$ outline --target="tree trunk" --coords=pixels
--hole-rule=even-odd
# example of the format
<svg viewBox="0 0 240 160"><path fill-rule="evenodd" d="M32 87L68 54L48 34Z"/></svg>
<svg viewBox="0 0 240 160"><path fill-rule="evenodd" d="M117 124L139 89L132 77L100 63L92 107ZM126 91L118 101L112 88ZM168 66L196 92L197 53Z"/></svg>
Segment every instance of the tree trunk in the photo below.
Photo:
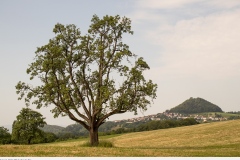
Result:
<svg viewBox="0 0 240 160"><path fill-rule="evenodd" d="M90 142L91 146L98 146L99 142L98 135L98 128L94 127L93 127L89 130Z"/></svg>

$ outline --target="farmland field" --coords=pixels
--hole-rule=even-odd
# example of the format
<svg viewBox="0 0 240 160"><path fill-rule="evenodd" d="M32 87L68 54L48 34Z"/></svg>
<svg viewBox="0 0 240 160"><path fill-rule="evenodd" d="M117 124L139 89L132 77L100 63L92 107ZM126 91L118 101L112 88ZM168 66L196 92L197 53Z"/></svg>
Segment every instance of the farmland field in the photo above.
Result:
<svg viewBox="0 0 240 160"><path fill-rule="evenodd" d="M167 157L171 156L178 157L189 157L187 156L196 157L240 157L240 120L230 120L232 121L227 121L208 123L190 126L151 131L139 132L118 135L104 136L100 137L100 141L105 140L112 142L114 146L110 148L98 147L83 147L83 144L89 140L85 138L53 143L30 145L0 145L0 157L85 157L83 156L92 157L120 157L142 157L146 156L150 157Z"/></svg>

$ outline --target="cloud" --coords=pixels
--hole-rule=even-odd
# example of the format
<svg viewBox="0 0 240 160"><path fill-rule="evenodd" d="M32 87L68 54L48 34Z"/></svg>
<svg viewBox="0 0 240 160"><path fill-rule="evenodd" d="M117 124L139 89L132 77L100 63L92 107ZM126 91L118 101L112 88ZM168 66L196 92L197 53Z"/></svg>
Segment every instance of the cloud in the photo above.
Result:
<svg viewBox="0 0 240 160"><path fill-rule="evenodd" d="M163 111L179 104L190 97L201 97L222 106L224 111L234 110L238 110L239 100L237 96L239 91L240 67L240 34L239 30L240 26L240 0L234 0L229 1L219 0L181 0L175 1L161 0L153 0L145 1L141 0L136 2L134 9L128 16L132 20L135 32L136 28L137 41L133 45L142 42L143 45L137 45L138 54L142 54L149 64L151 69L144 73L146 77L153 80L153 82L158 84L157 98L154 102L154 107L149 109L149 114L156 113L159 109Z"/></svg>
<svg viewBox="0 0 240 160"><path fill-rule="evenodd" d="M224 1L226 0L210 0L212 1L206 0L180 0L176 1L162 0L150 0L146 1L142 0L138 0L135 5L135 9L130 15L131 19L136 22L150 23L154 23L158 22L159 24L162 23L174 23L180 19L190 19L201 16L208 16L208 15L213 13L225 11L238 8L240 7L240 1L238 0Z"/></svg>
<svg viewBox="0 0 240 160"><path fill-rule="evenodd" d="M153 0L149 1L140 1L138 4L139 8L132 13L133 17L139 21L143 20L145 23L154 24L151 30L143 30L142 34L148 42L151 42L159 47L159 58L157 62L162 66L154 69L163 76L168 75L182 76L180 77L189 76L204 77L208 79L215 79L229 77L240 76L240 44L240 34L239 30L240 26L240 9L238 8L240 2L234 0L226 4L226 2L221 0L215 0L209 1L201 0L189 1L191 0L168 1L162 1ZM169 12L162 12L161 9L172 9L173 13L175 8L182 8L186 7L186 12L192 11L194 15L194 9L205 14L198 15L191 17L185 17L177 14L171 15L174 22L169 21ZM137 24L143 26L146 24ZM196 6L200 4L200 7ZM202 8L204 6L207 8Z"/></svg>
<svg viewBox="0 0 240 160"><path fill-rule="evenodd" d="M163 0L149 0L147 1L143 0L139 0L137 4L138 7L146 9L173 9L187 7L190 5L194 6L195 5L199 5L211 7L224 9L228 9L239 6L239 0L233 0L229 1L223 0L210 0L212 1L206 0L179 0L175 1Z"/></svg>
<svg viewBox="0 0 240 160"><path fill-rule="evenodd" d="M175 1L163 0L152 0L144 1L146 0L141 0L140 2L139 0L138 6L140 7L152 9L170 9L182 7L187 4L199 1L200 0L191 1L193 0L179 0Z"/></svg>
<svg viewBox="0 0 240 160"><path fill-rule="evenodd" d="M217 8L226 9L230 9L235 7L239 7L240 5L240 4L239 0L233 0L229 1L223 0L212 0L210 1L208 0L204 2L206 3L206 4L213 7Z"/></svg>
<svg viewBox="0 0 240 160"><path fill-rule="evenodd" d="M162 21L166 21L166 18L160 15L152 13L148 11L144 10L138 10L128 15L128 17L132 17L130 18L132 19L134 23L141 23L141 22L145 23L150 21L154 22L155 21L161 22Z"/></svg>
<svg viewBox="0 0 240 160"><path fill-rule="evenodd" d="M171 25L159 26L157 30L148 33L148 37L152 39L155 43L163 48L163 56L160 57L160 61L165 64L163 70L174 73L183 74L197 74L202 76L213 77L213 76L217 78L227 76L233 76L240 73L238 68L240 68L240 53L239 55L240 47L239 43L240 41L240 34L239 30L240 26L240 22L238 21L240 18L240 11L233 11L235 12L211 15L206 17L201 17L189 20L182 20L175 24L177 25Z"/></svg>

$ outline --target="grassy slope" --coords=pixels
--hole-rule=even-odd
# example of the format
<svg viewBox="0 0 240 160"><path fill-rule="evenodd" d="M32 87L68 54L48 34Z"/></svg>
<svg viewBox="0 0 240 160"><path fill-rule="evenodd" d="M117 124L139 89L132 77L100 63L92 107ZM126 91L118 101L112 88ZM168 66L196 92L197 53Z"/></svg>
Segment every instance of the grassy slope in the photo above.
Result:
<svg viewBox="0 0 240 160"><path fill-rule="evenodd" d="M233 121L228 121L209 123L192 126L183 127L168 129L134 133L110 136L106 136L99 138L112 141L115 146L114 148L86 147L80 147L87 139L81 139L48 144L34 145L26 146L28 145L4 145L0 146L0 157L8 156L9 157L14 156L37 157L44 156L42 157L65 156L73 157L76 156L96 156L94 157L103 156L122 156L126 157L135 156L203 156L211 157L216 156L229 156L240 157L240 120L231 120Z"/></svg>
<svg viewBox="0 0 240 160"><path fill-rule="evenodd" d="M240 114L235 114L220 112L206 112L204 113L197 113L198 115L211 116L215 117L215 113L216 113L223 116L223 117L228 118L231 116L240 116Z"/></svg>

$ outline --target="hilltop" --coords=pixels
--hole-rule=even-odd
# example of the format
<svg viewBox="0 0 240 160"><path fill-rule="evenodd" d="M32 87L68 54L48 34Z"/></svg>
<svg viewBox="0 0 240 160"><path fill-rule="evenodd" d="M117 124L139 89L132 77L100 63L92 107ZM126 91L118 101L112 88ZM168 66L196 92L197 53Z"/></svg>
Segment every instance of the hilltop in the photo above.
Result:
<svg viewBox="0 0 240 160"><path fill-rule="evenodd" d="M175 113L190 114L196 113L213 112L223 112L222 109L218 106L208 101L201 98L192 98L191 96L191 98L187 100L175 107L169 110L169 112Z"/></svg>

